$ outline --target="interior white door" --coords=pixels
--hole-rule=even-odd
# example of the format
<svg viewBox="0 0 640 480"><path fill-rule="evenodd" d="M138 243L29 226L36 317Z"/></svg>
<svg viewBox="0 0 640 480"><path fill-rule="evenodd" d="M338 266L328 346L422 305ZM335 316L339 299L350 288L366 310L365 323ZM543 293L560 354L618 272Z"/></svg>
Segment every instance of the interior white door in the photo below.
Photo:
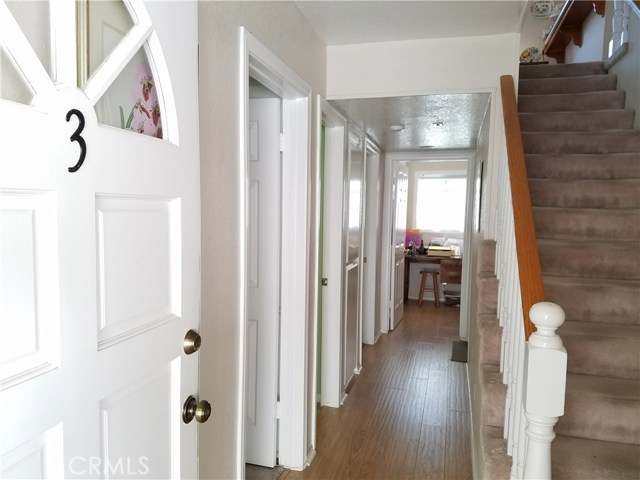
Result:
<svg viewBox="0 0 640 480"><path fill-rule="evenodd" d="M182 421L182 404L188 395L197 396L198 354L183 353L184 333L199 326L199 165L197 153L197 124L196 93L181 93L182 119L172 107L178 100L170 86L197 90L196 38L187 31L197 28L197 11L193 6L176 4L155 5L149 13L140 1L127 4L133 27L83 89L76 86L76 2L18 2L9 8L0 1L0 39L3 68L14 69L15 78L26 86L30 96L22 103L13 101L12 86L0 83L0 207L1 211L0 266L2 381L0 397L0 478L197 478L197 423ZM143 44L154 75L144 80L158 90L158 115L163 115L164 140L100 124L94 106ZM29 4L47 20L53 40L50 45L53 68L43 65L31 44L29 28L13 14L22 4ZM183 58L164 59L158 40L183 52ZM176 17L185 24L173 29Z"/></svg>
<svg viewBox="0 0 640 480"><path fill-rule="evenodd" d="M280 213L281 168L280 137L281 99L277 98L250 99L249 106L248 147L249 177L247 204L249 211L249 221L247 261L246 379L245 390L245 462L272 468L276 463L277 437L278 363L279 335L281 232Z"/></svg>
<svg viewBox="0 0 640 480"><path fill-rule="evenodd" d="M378 284L378 257L380 250L380 226L379 222L380 210L380 188L379 179L380 155L377 148L368 140L365 152L366 176L366 185L365 192L366 199L364 213L363 272L362 328L362 338L364 344L374 344L381 331L381 327L378 320L379 312L376 293Z"/></svg>
<svg viewBox="0 0 640 480"><path fill-rule="evenodd" d="M345 306L343 322L343 388L347 387L353 375L360 371L361 334L360 316L361 312L361 262L362 240L362 216L364 181L364 151L361 138L350 134L346 182L345 189L345 206L343 223L346 237L346 254L343 284L345 289L344 296Z"/></svg>
<svg viewBox="0 0 640 480"><path fill-rule="evenodd" d="M393 232L392 257L394 260L394 267L392 270L393 277L391 282L392 290L393 307L390 325L391 330L395 329L402 319L404 311L404 295L405 245L407 212L408 190L408 168L397 161L394 165L395 196L393 220Z"/></svg>

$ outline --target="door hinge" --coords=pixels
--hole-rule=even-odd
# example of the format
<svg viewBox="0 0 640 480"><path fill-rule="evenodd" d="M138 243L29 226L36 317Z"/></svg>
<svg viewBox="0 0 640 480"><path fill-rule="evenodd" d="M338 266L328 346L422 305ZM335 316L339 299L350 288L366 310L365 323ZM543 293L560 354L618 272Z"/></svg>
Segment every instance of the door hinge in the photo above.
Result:
<svg viewBox="0 0 640 480"><path fill-rule="evenodd" d="M279 138L279 151L282 152L284 151L284 135L281 131Z"/></svg>
<svg viewBox="0 0 640 480"><path fill-rule="evenodd" d="M276 419L281 419L281 412L282 414L281 407L281 403L282 402L278 401L276 403Z"/></svg>
<svg viewBox="0 0 640 480"><path fill-rule="evenodd" d="M324 286L328 286L328 278L324 278L324 276L321 280L321 285Z"/></svg>

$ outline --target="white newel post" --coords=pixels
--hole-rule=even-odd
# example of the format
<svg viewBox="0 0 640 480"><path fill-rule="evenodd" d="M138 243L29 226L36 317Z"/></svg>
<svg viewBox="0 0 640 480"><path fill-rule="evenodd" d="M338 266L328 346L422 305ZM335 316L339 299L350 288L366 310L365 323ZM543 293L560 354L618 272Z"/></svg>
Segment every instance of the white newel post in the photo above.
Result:
<svg viewBox="0 0 640 480"><path fill-rule="evenodd" d="M554 331L564 323L565 315L563 310L559 305L549 302L541 302L532 306L529 313L531 321L536 325L537 331L530 336L525 353L525 380L523 396L525 413L527 420L526 435L527 439L524 478L540 480L551 479L551 443L555 437L553 428L557 421L564 413L567 355L561 339Z"/></svg>

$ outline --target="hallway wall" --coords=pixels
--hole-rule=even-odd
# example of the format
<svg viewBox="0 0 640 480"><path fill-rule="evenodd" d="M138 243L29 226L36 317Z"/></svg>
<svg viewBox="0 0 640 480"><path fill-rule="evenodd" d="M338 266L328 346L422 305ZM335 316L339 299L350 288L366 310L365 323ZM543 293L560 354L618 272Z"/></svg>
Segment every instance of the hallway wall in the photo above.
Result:
<svg viewBox="0 0 640 480"><path fill-rule="evenodd" d="M492 187L495 176L492 170L494 156L501 154L504 141L502 109L499 94L499 75L512 74L517 82L520 41L520 34L513 34L433 39L334 46L327 47L327 99L350 98L364 98L453 93L491 92L494 97L492 103L491 148L486 168L490 181L487 186L489 215L486 232L493 232L494 219L495 192Z"/></svg>
<svg viewBox="0 0 640 480"><path fill-rule="evenodd" d="M200 427L200 478L240 478L244 467L240 458L242 431L242 373L243 327L242 316L244 300L240 295L241 254L237 249L238 240L245 226L240 223L239 201L245 185L239 161L241 154L239 108L242 92L240 82L240 26L244 26L313 88L313 95L325 93L326 69L326 53L325 46L292 2L199 2L201 168L202 226L202 304L201 309L203 346L201 350L201 398L210 399L214 414L208 423ZM310 199L315 198L316 157L312 155ZM315 393L311 391L311 399L315 401ZM309 277L318 277L312 270ZM310 245L312 253L316 245Z"/></svg>

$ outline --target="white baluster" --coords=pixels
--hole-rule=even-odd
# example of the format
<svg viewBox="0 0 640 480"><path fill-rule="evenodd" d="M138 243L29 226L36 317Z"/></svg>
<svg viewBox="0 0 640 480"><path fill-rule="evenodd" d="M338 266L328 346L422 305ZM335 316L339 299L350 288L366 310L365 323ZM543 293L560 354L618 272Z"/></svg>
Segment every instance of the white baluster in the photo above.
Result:
<svg viewBox="0 0 640 480"><path fill-rule="evenodd" d="M608 56L612 57L615 52L627 41L628 29L628 15L626 3L624 0L614 0L613 4L614 8L614 13L612 17L612 28L611 39L609 43L609 49Z"/></svg>
<svg viewBox="0 0 640 480"><path fill-rule="evenodd" d="M563 309L558 305L548 302L541 302L532 306L529 315L532 322L536 325L537 329L530 337L527 345L524 371L525 377L524 400L525 414L528 421L526 429L527 441L526 460L524 472L524 479L546 480L551 478L551 443L555 436L553 428L559 417L564 414L567 355L561 339L554 331L564 323L565 315Z"/></svg>

